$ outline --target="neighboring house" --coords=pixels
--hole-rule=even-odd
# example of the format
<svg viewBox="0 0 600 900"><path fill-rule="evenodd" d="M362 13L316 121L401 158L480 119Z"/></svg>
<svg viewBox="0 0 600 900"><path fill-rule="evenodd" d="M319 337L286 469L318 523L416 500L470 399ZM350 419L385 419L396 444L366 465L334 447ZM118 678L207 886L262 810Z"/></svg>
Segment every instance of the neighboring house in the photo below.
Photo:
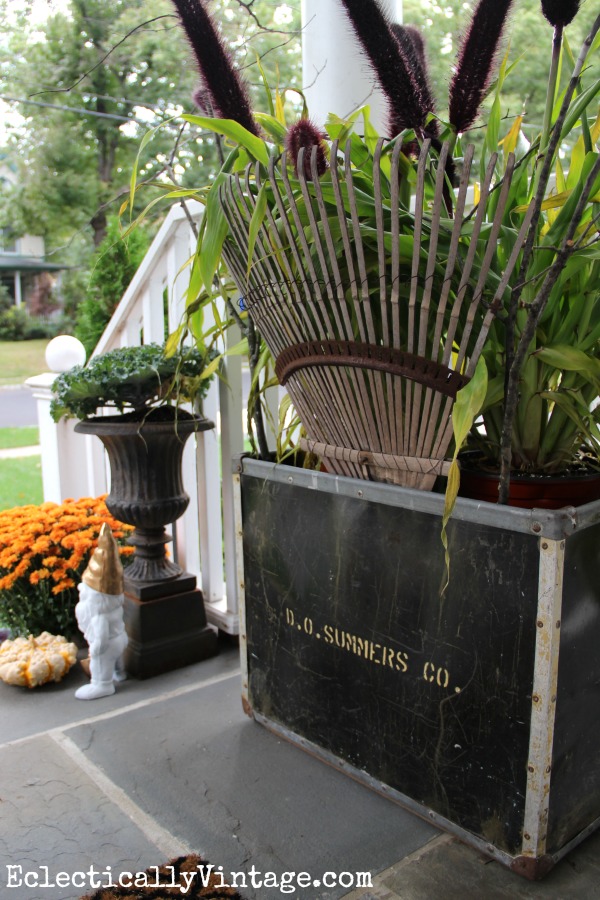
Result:
<svg viewBox="0 0 600 900"><path fill-rule="evenodd" d="M46 261L44 256L45 250L43 238L28 235L18 238L11 237L5 230L0 229L0 280L16 306L23 306L32 311L43 306L43 296L49 293L53 285L52 273L65 269L63 265L54 264Z"/></svg>
<svg viewBox="0 0 600 900"><path fill-rule="evenodd" d="M7 228L0 228L0 282L6 289L15 306L24 306L29 312L36 314L45 307L45 303L51 292L55 281L51 273L63 270L65 266L45 261L44 239L38 236L28 235L17 237ZM16 181L16 175L0 151L0 189L5 189Z"/></svg>

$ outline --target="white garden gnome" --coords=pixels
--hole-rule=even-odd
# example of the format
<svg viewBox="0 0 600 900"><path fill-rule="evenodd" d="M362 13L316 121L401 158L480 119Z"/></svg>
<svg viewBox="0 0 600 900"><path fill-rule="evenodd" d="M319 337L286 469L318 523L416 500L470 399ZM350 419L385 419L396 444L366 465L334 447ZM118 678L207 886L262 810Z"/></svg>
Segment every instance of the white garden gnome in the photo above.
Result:
<svg viewBox="0 0 600 900"><path fill-rule="evenodd" d="M78 624L89 646L91 683L80 688L75 692L76 699L89 700L111 695L115 692L114 681L123 681L126 677L123 666L122 657L128 642L123 620L123 570L117 545L109 527L105 522L100 532L98 544L82 577L82 581L78 588L80 595L75 611Z"/></svg>

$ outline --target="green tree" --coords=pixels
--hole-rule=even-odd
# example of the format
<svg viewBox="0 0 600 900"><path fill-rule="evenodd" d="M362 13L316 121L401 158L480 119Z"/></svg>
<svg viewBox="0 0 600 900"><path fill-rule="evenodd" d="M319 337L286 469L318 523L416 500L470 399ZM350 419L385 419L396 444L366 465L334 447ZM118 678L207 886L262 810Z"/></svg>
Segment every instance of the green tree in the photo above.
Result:
<svg viewBox="0 0 600 900"><path fill-rule="evenodd" d="M117 210L124 197L142 137L152 127L163 124L141 155L140 172L144 181L169 180L198 181L198 168L217 165L214 137L186 128L172 118L183 111L193 111L192 94L198 83L190 52L170 0L71 0L69 13L55 13L40 28L28 14L28 0L15 12L12 0L0 0L0 75L6 95L24 101L16 106L25 119L10 128L5 152L17 176L13 189L5 191L0 208L0 224L10 225L17 233L42 233L51 251L64 246L83 230L83 245L91 234L96 248L105 236L108 213ZM234 0L219 0L212 8L240 69L255 68L249 79L259 97L260 91L256 56L261 57L274 84L279 68L287 87L299 84L299 1L274 5L268 0L255 0L250 5ZM85 254L80 239L66 256L68 262Z"/></svg>
<svg viewBox="0 0 600 900"><path fill-rule="evenodd" d="M551 52L552 28L542 16L540 0L516 0L507 31L507 42L510 61L518 61L503 90L504 116L509 117L525 114L525 127L533 138L541 130ZM404 0L404 23L417 26L425 37L431 79L438 101L438 112L443 120L447 112L448 87L460 40L469 19L474 3L466 3L462 0ZM591 3L584 3L579 13L567 30L567 35L573 47L578 48L597 14L597 8ZM567 80L567 71L570 67L566 65L563 72L563 82Z"/></svg>
<svg viewBox="0 0 600 900"><path fill-rule="evenodd" d="M142 135L147 127L169 118L186 102L194 81L179 61L186 50L168 0L71 0L70 14L58 13L50 17L40 30L28 17L12 18L5 0L0 10L7 29L0 53L0 71L8 95L25 101L18 106L25 120L11 128L6 152L17 175L15 186L5 197L2 218L18 232L42 233L51 249L62 246L77 230L88 227L97 247L105 236L108 209L125 190ZM174 144L173 134L164 134L162 146L154 148L154 159L148 153L143 164L157 174L164 164L156 156Z"/></svg>
<svg viewBox="0 0 600 900"><path fill-rule="evenodd" d="M142 260L148 247L148 238L141 228L133 230L125 240L121 235L118 218L113 216L108 220L106 236L95 254L87 294L77 309L75 335L82 341L89 356L95 347L116 307Z"/></svg>
<svg viewBox="0 0 600 900"><path fill-rule="evenodd" d="M22 116L10 120L0 141L3 164L13 171L12 184L4 183L0 199L0 224L19 234L30 233L43 236L52 259L70 265L60 281L65 323L75 323L78 334L90 352L141 258L141 245L147 242L137 228L125 245L119 238L115 217L127 196L136 158L139 152L137 211L143 208L168 185L189 186L206 183L220 167L217 137L183 123L178 114L196 111L192 97L199 79L171 0L71 0L68 8L39 23L32 18L32 0L0 0L0 77L4 97L13 98L8 107ZM236 61L250 85L256 107L266 108L265 95L257 61L258 56L271 84L300 88L300 0L274 4L269 0L216 0L210 6ZM168 208L167 204L157 204L146 221L150 235ZM157 130L141 152L141 140L152 128Z"/></svg>

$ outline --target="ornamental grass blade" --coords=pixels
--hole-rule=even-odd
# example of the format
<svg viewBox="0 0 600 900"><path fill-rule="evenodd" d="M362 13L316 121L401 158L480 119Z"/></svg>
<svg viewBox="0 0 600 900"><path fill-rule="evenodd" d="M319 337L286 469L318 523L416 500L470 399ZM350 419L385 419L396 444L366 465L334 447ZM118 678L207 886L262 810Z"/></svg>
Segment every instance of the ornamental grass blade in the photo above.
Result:
<svg viewBox="0 0 600 900"><path fill-rule="evenodd" d="M445 551L446 581L441 592L441 597L445 592L449 583L450 573L450 561L447 532L447 525L454 508L460 485L460 471L457 458L460 450L477 416L482 410L486 396L488 380L487 369L483 357L480 357L471 380L457 393L452 412L452 425L454 436L454 453L448 477L442 522L441 539Z"/></svg>
<svg viewBox="0 0 600 900"><path fill-rule="evenodd" d="M250 132L236 121L229 119L223 119L192 115L184 115L183 120L209 130L228 138L236 144L245 148L254 159L267 166L269 158L268 150L263 140Z"/></svg>
<svg viewBox="0 0 600 900"><path fill-rule="evenodd" d="M265 132L279 144L283 144L287 135L288 130L286 126L279 121L276 117L263 113L255 112L254 117L257 122Z"/></svg>
<svg viewBox="0 0 600 900"><path fill-rule="evenodd" d="M199 272L207 291L212 293L213 281L221 260L223 244L229 230L228 224L220 201L219 192L220 185L224 182L230 171L234 166L239 152L236 147L228 156L208 195L203 223L198 240L198 248L196 256L199 260Z"/></svg>
<svg viewBox="0 0 600 900"><path fill-rule="evenodd" d="M568 345L545 347L535 352L535 356L543 362L560 370L579 372L596 381L600 384L600 360L589 356L583 351Z"/></svg>
<svg viewBox="0 0 600 900"><path fill-rule="evenodd" d="M248 232L248 251L247 270L246 274L248 279L250 275L254 250L259 231L263 224L265 217L267 205L267 188L268 182L263 182L260 188L250 222Z"/></svg>
<svg viewBox="0 0 600 900"><path fill-rule="evenodd" d="M561 133L561 141L567 137L573 129L580 118L584 115L587 108L600 90L600 77L573 102L562 128Z"/></svg>

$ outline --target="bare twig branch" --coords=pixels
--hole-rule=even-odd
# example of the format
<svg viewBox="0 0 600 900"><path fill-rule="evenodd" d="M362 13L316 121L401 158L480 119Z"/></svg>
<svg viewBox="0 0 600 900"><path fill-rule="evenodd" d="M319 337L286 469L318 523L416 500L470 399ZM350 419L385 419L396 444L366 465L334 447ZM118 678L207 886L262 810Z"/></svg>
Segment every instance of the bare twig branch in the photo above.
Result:
<svg viewBox="0 0 600 900"><path fill-rule="evenodd" d="M166 14L152 18L136 26L127 33L124 37L111 47L97 63L81 75L71 86L64 88L47 88L29 95L33 97L49 93L65 93L71 91L80 84L85 78L102 65L117 48L136 32L159 20L164 19L177 18L172 14Z"/></svg>

